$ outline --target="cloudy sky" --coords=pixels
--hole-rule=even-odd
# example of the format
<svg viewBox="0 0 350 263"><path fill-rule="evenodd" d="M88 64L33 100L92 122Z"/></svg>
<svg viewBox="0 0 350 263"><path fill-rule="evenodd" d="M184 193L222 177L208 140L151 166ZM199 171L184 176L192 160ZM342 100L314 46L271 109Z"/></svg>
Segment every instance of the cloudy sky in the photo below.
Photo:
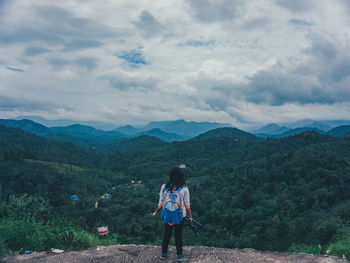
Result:
<svg viewBox="0 0 350 263"><path fill-rule="evenodd" d="M188 121L205 121L228 122L235 126L243 128L262 123L294 121L307 118L318 120L341 119L350 119L350 0L176 0L172 1L156 0L108 0L100 1L78 0L0 0L0 118L37 115L48 119L92 120L122 124L142 124L151 121L184 119Z"/></svg>

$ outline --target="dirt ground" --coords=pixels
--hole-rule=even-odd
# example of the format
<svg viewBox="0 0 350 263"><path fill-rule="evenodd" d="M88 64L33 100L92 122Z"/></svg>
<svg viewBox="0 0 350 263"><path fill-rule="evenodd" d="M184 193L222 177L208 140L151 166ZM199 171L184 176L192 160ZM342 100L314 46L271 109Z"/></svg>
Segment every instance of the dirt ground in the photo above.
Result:
<svg viewBox="0 0 350 263"><path fill-rule="evenodd" d="M160 251L160 247L141 245L115 245L103 247L101 246L82 251L74 252L67 252L60 254L45 252L36 253L28 255L9 255L1 258L0 262L4 262L43 263L41 262L56 263L117 263L121 262L124 263L165 262L176 262L176 255L174 247L170 247L168 258L164 261L159 260ZM196 247L184 247L184 252L186 259L182 262L205 263L221 263L225 262L240 263L292 263L296 262L303 263L335 263L348 262L347 260L334 257L317 256L302 254L279 253L271 252L262 252L251 249L239 249L217 248L200 246Z"/></svg>

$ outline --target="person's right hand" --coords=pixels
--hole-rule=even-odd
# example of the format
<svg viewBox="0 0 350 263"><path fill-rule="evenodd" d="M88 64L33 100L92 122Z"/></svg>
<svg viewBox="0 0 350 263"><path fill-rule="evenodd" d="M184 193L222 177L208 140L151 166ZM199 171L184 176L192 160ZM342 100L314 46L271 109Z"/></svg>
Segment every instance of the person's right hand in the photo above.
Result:
<svg viewBox="0 0 350 263"><path fill-rule="evenodd" d="M157 214L157 211L156 211L151 214L154 216L158 215Z"/></svg>

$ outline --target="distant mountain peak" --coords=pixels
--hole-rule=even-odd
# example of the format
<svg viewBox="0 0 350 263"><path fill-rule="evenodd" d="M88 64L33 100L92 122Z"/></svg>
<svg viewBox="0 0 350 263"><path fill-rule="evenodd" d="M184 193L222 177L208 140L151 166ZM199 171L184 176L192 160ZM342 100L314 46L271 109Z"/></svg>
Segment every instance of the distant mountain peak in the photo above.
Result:
<svg viewBox="0 0 350 263"><path fill-rule="evenodd" d="M301 127L303 128L299 128L291 129L283 133L275 135L272 137L279 138L296 135L302 133L309 132L311 133L326 134L326 132L317 128L311 127Z"/></svg>
<svg viewBox="0 0 350 263"><path fill-rule="evenodd" d="M159 128L155 128L148 131L151 132L161 132L166 133L164 131Z"/></svg>
<svg viewBox="0 0 350 263"><path fill-rule="evenodd" d="M133 136L139 133L141 130L132 126L133 125L124 125L126 126L122 126L115 129L112 131L117 131L121 133L125 134L129 136Z"/></svg>
<svg viewBox="0 0 350 263"><path fill-rule="evenodd" d="M333 136L344 137L350 136L350 125L342 125L337 127L336 127L328 131L328 135L329 134Z"/></svg>
<svg viewBox="0 0 350 263"><path fill-rule="evenodd" d="M66 128L79 128L93 130L98 130L94 128L94 127L86 125L80 124L74 124L66 126Z"/></svg>
<svg viewBox="0 0 350 263"><path fill-rule="evenodd" d="M246 138L257 138L256 136L252 134L236 128L230 127L225 127L221 128L217 128L206 132L192 139L195 140L199 140L212 139L222 137L226 137L241 138L245 137Z"/></svg>
<svg viewBox="0 0 350 263"><path fill-rule="evenodd" d="M310 124L310 127L316 128L321 130L326 131L331 130L331 126L319 121L314 121L314 122Z"/></svg>
<svg viewBox="0 0 350 263"><path fill-rule="evenodd" d="M16 120L12 119L0 119L0 124L9 127L21 128L22 130L36 134L42 135L46 135L51 133L51 130L47 127L41 124L35 122L31 120L27 119Z"/></svg>
<svg viewBox="0 0 350 263"><path fill-rule="evenodd" d="M256 133L269 133L274 131L280 128L281 128L281 126L275 123L270 123L255 131L253 132Z"/></svg>
<svg viewBox="0 0 350 263"><path fill-rule="evenodd" d="M269 135L278 134L279 134L283 133L291 129L285 126L281 126L275 123L270 123L255 131L252 133L259 135L267 135L262 137L265 137Z"/></svg>
<svg viewBox="0 0 350 263"><path fill-rule="evenodd" d="M181 120L167 121L153 121L147 124L142 130L146 131L150 130L154 128L159 128L164 131L168 133L176 133L174 134L190 137L194 137L198 135L207 131L221 127L232 127L232 125L228 123L205 122L200 122L190 121L190 122L180 119Z"/></svg>
<svg viewBox="0 0 350 263"><path fill-rule="evenodd" d="M74 124L70 125L62 127L53 127L51 128L52 130L62 132L60 131L69 132L79 132L90 133L94 133L103 132L100 130L98 130L93 127L85 125L79 124Z"/></svg>
<svg viewBox="0 0 350 263"><path fill-rule="evenodd" d="M153 129L146 131L141 132L138 134L136 135L145 135L154 136L162 140L167 142L176 141L182 141L188 139L189 137L172 133L166 132L159 128L153 128Z"/></svg>

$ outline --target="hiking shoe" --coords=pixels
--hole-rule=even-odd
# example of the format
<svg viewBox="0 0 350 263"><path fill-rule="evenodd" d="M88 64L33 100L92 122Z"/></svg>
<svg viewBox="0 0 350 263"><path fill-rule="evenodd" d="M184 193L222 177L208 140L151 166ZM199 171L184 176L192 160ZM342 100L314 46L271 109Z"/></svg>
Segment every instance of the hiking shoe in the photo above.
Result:
<svg viewBox="0 0 350 263"><path fill-rule="evenodd" d="M165 260L167 256L167 253L161 253L160 259L163 260Z"/></svg>
<svg viewBox="0 0 350 263"><path fill-rule="evenodd" d="M185 255L183 254L179 254L181 255L177 255L177 261L180 262L184 259Z"/></svg>

